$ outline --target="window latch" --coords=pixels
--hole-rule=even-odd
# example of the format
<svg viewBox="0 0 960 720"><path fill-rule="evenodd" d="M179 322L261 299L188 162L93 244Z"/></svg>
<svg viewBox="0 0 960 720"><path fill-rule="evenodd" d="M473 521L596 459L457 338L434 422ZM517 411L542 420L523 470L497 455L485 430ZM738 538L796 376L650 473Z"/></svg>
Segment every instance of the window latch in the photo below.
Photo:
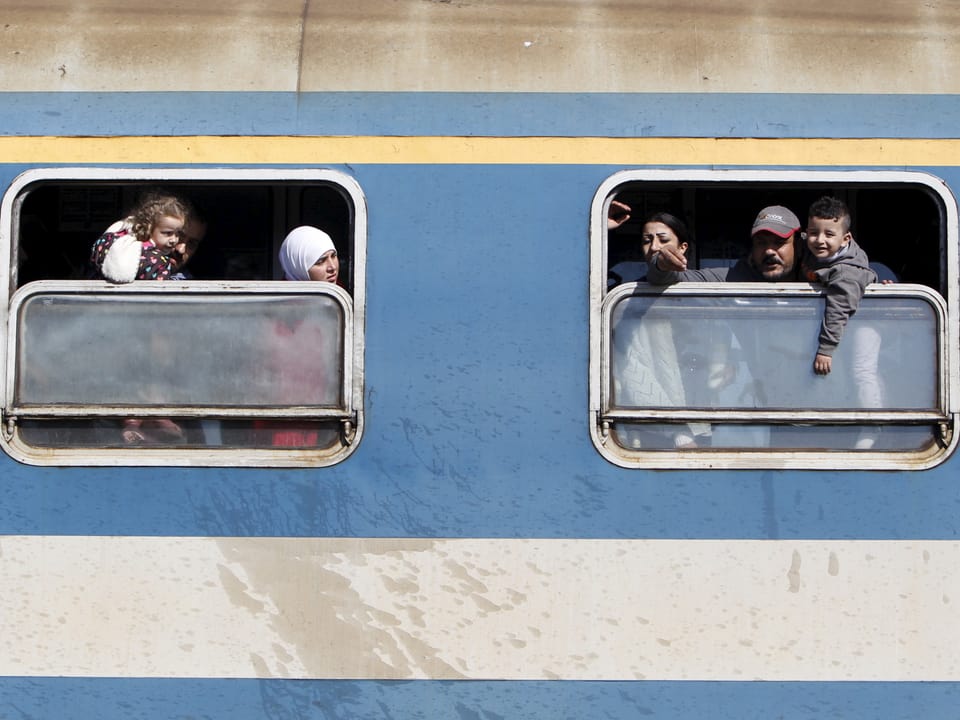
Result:
<svg viewBox="0 0 960 720"><path fill-rule="evenodd" d="M13 439L17 422L17 419L15 415L7 415L5 412L0 414L0 418L2 418L2 424L4 439L9 442Z"/></svg>
<svg viewBox="0 0 960 720"><path fill-rule="evenodd" d="M342 421L342 437L345 445L352 445L354 439L356 434L356 413L354 415L348 418L344 418Z"/></svg>
<svg viewBox="0 0 960 720"><path fill-rule="evenodd" d="M949 447L952 441L953 431L953 423L948 421L942 421L938 423L939 441L944 448Z"/></svg>
<svg viewBox="0 0 960 720"><path fill-rule="evenodd" d="M610 434L610 421L602 419L599 412L597 414L597 420L599 428L600 445L606 445L608 439Z"/></svg>

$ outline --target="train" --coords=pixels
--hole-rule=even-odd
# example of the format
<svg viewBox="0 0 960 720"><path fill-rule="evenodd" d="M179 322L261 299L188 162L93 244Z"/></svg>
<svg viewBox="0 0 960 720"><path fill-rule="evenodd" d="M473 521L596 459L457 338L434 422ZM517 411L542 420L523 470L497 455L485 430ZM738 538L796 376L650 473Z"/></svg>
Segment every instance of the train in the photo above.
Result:
<svg viewBox="0 0 960 720"><path fill-rule="evenodd" d="M953 718L960 693L960 491L957 452L960 405L960 81L960 15L947 3L662 2L396 0L392 2L130 3L59 0L36 5L0 1L0 556L0 718L12 720L387 718ZM787 206L802 220L817 197L840 197L851 210L853 234L877 270L826 378L810 371L826 290L811 281L649 284L640 238L652 213L669 211L690 229L692 268L729 267L750 251L751 224L762 208ZM159 189L184 197L207 229L185 280L115 283L90 275L91 246L146 193ZM340 283L285 280L276 253L289 230L308 224L329 234L340 258ZM862 403L855 333L873 336L882 400ZM131 444L119 430L128 419L181 429L176 437ZM638 399L623 388L649 370L654 377L659 399ZM303 431L296 442L276 443L275 428ZM302 383L288 385L291 364L309 369Z"/></svg>

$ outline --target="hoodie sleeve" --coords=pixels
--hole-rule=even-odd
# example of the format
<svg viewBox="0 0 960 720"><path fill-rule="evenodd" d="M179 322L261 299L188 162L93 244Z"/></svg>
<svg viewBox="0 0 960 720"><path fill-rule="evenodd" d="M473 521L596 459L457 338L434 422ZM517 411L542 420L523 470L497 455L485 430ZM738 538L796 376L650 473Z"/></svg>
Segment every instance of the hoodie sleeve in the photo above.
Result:
<svg viewBox="0 0 960 720"><path fill-rule="evenodd" d="M817 278L825 287L826 293L824 315L819 335L818 354L832 356L840 341L849 318L857 311L867 285L876 280L876 274L871 270L853 265L839 263L830 267L815 271Z"/></svg>

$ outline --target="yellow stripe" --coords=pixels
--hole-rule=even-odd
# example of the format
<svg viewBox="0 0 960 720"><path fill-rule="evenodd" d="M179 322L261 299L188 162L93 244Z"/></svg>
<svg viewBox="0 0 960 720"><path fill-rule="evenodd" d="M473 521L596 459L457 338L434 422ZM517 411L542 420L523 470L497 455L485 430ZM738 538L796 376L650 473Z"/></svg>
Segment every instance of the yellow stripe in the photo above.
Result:
<svg viewBox="0 0 960 720"><path fill-rule="evenodd" d="M694 165L817 166L960 166L960 139L713 139L691 138L405 137L229 137L203 136L175 137L0 137L0 163L63 164L118 163L131 164L215 164L232 163L282 165L361 163L392 164L545 164Z"/></svg>

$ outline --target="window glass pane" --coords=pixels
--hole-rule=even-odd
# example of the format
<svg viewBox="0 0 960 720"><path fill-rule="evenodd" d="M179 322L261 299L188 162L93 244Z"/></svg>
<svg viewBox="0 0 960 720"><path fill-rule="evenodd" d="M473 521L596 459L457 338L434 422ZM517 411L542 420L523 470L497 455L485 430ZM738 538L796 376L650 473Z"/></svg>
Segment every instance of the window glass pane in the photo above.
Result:
<svg viewBox="0 0 960 720"><path fill-rule="evenodd" d="M683 449L693 452L697 450L788 450L918 452L931 447L935 441L935 428L931 425L895 425L885 424L867 425L795 424L771 425L721 423L615 423L611 434L621 447L645 452Z"/></svg>
<svg viewBox="0 0 960 720"><path fill-rule="evenodd" d="M327 295L254 296L147 294L80 295L55 293L30 296L20 307L18 315L19 331L14 403L23 407L54 405L173 407L217 406L228 407L308 406L330 408L343 405L344 314L336 299Z"/></svg>
<svg viewBox="0 0 960 720"><path fill-rule="evenodd" d="M821 410L938 410L938 323L935 309L922 299L903 297L867 297L846 328L828 376L816 376L812 369L823 310L822 297L794 297L656 295L626 297L614 307L611 322L611 408L695 408Z"/></svg>
<svg viewBox="0 0 960 720"><path fill-rule="evenodd" d="M311 449L334 448L341 438L341 427L337 421L285 420L228 420L173 417L132 419L139 423L140 437L132 440L123 434L131 419L98 418L94 419L23 419L19 425L21 439L28 445L39 448L119 448L142 447L215 448L293 449L298 448Z"/></svg>

